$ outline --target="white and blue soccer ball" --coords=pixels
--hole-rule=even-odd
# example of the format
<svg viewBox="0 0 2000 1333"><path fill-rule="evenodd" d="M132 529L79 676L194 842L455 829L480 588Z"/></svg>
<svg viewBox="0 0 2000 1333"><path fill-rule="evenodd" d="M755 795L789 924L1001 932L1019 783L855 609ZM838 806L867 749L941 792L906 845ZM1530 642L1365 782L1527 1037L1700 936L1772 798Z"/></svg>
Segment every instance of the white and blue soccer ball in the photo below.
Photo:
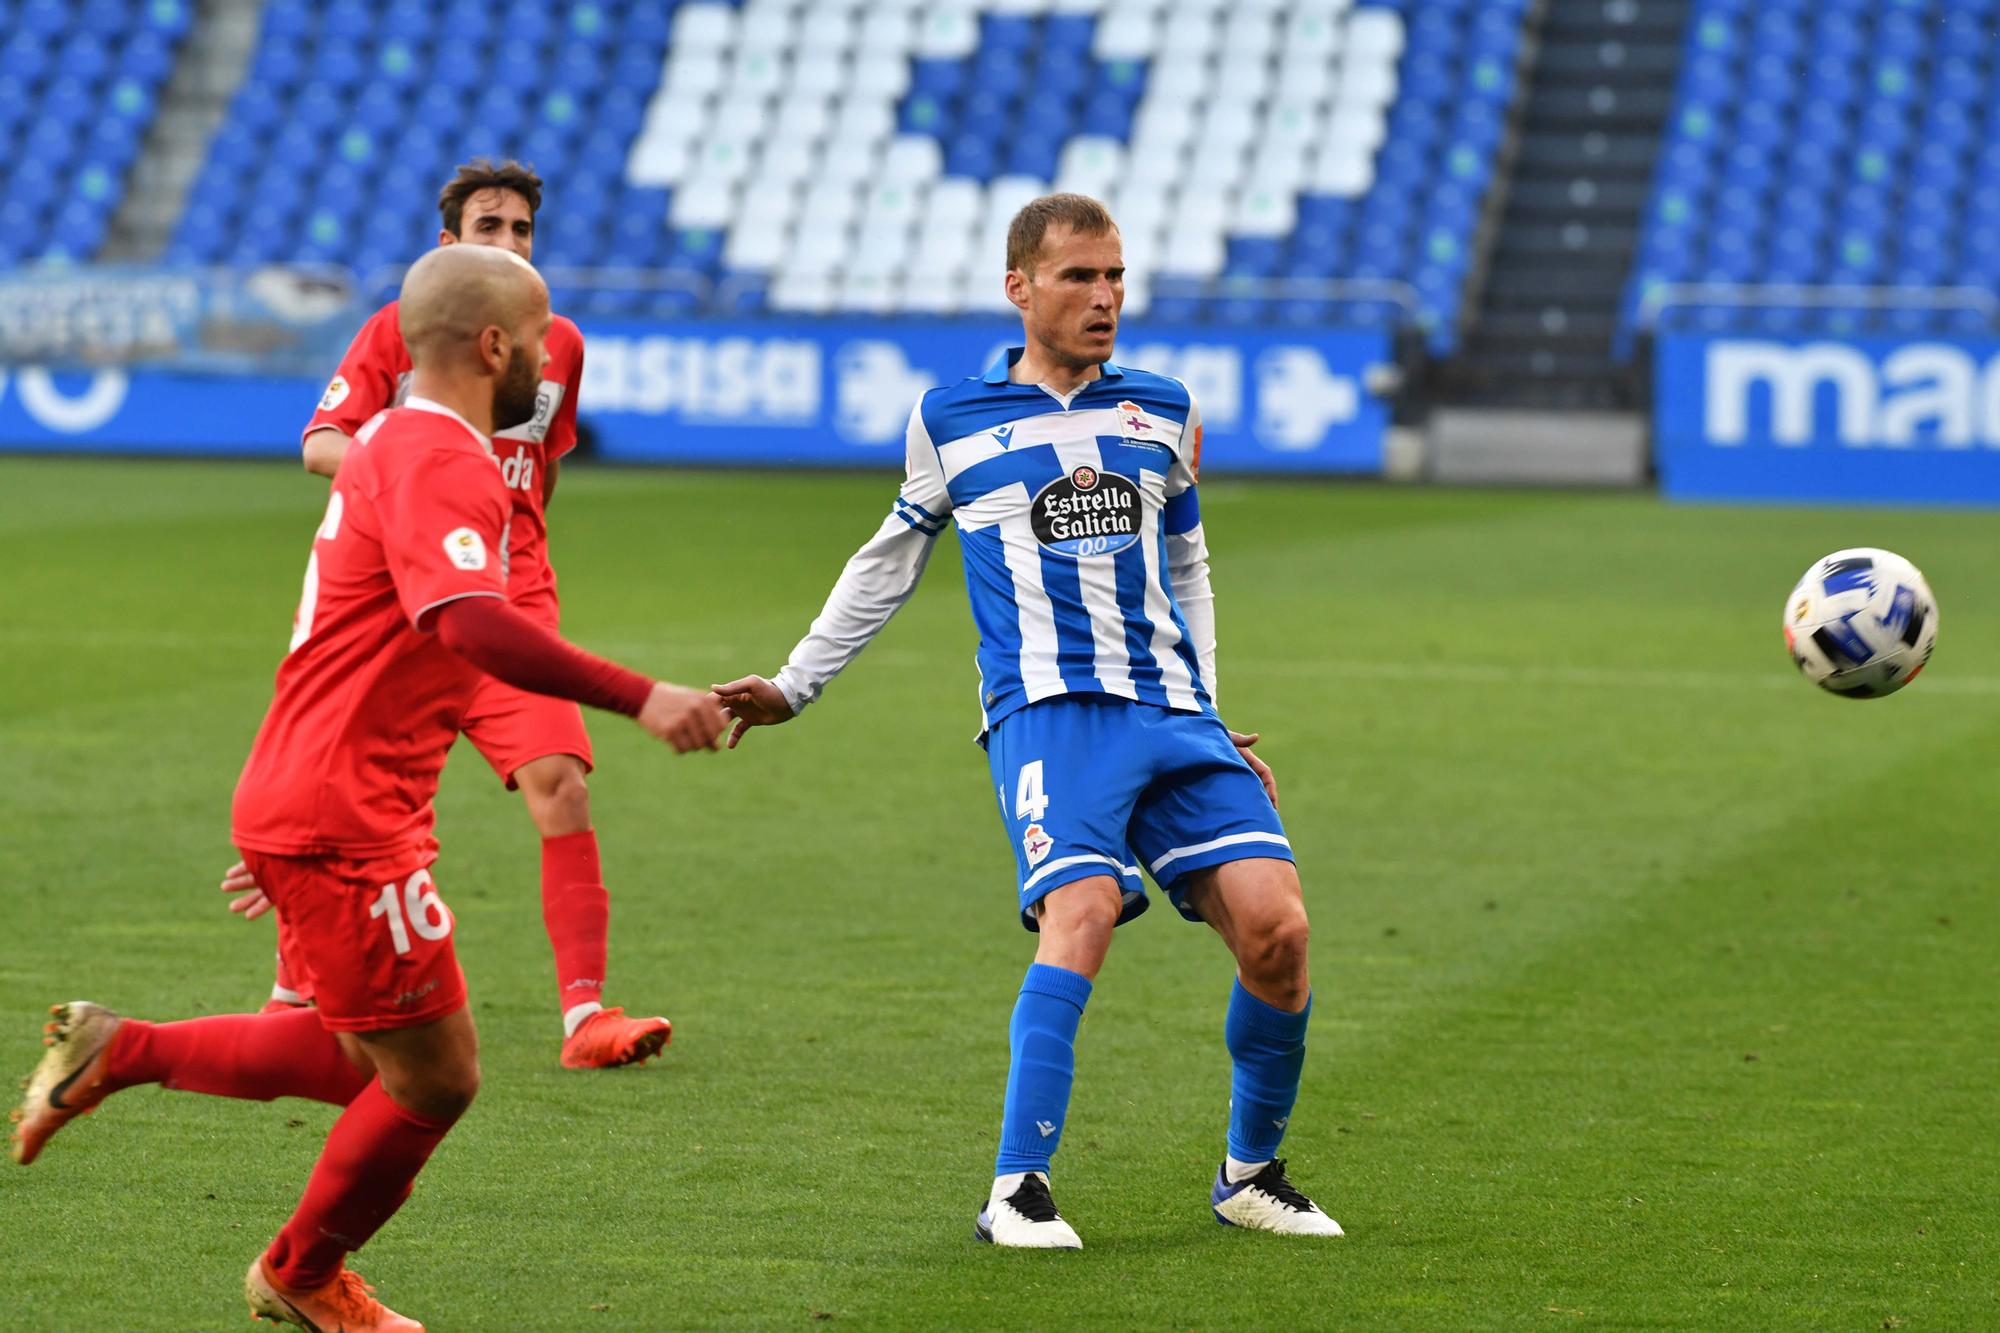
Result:
<svg viewBox="0 0 2000 1333"><path fill-rule="evenodd" d="M1902 556L1876 548L1856 548L1833 552L1810 567L1786 600L1783 627L1786 646L1803 674L1821 688L1846 698L1880 698L1906 686L1927 664L1937 643L1939 618L1935 597L1921 572Z"/></svg>

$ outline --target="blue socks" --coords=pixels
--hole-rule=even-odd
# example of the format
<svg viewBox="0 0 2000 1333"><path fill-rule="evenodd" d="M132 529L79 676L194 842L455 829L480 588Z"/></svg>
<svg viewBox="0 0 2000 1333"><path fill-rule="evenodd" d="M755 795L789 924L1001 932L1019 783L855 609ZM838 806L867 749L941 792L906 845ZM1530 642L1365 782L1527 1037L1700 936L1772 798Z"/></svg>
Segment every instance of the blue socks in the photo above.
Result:
<svg viewBox="0 0 2000 1333"><path fill-rule="evenodd" d="M1093 984L1081 974L1063 968L1035 963L1027 971L1010 1024L1011 1057L995 1176L1034 1171L1048 1173L1066 1116L1074 1073L1074 1040Z"/></svg>
<svg viewBox="0 0 2000 1333"><path fill-rule="evenodd" d="M1304 1011L1294 1014L1277 1009L1248 993L1239 980L1234 983L1225 1023L1225 1041L1234 1062L1228 1148L1229 1157L1249 1164L1273 1160L1284 1135L1298 1092L1304 1059L1306 1030L1311 1009L1310 996Z"/></svg>

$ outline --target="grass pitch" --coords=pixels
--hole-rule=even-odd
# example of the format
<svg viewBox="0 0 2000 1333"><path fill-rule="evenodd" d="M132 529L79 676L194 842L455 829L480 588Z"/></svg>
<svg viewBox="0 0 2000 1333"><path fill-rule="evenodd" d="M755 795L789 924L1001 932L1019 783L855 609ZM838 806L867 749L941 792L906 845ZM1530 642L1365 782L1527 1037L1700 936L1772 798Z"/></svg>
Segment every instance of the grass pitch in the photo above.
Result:
<svg viewBox="0 0 2000 1333"><path fill-rule="evenodd" d="M1010 1004L1029 955L975 728L972 635L952 550L878 644L800 721L725 756L672 757L621 720L596 718L595 805L614 902L611 1000L674 1017L675 1044L645 1071L563 1072L531 824L469 749L446 772L440 870L485 1042L486 1091L360 1266L393 1304L443 1330L741 1327L1961 1328L2000 1325L2000 1014L1995 1001L2000 618L1989 515L1676 509L1650 499L1213 483L1203 488L1219 597L1224 716L1265 732L1312 908L1317 1005L1304 1089L1285 1155L1350 1236L1325 1245L1218 1228L1205 1203L1226 1119L1226 953L1162 905L1122 932L1086 1017L1057 1197L1089 1247L1077 1255L996 1253L970 1237L995 1146ZM0 464L0 811L9 937L0 964L0 1066L27 1070L45 1004L81 995L154 1019L254 1007L268 985L272 932L223 912L229 792L269 693L323 492L288 466L15 462ZM0 1327L211 1328L241 1321L240 1272L291 1209L332 1110L138 1089L64 1132L32 1169L0 1166ZM892 479L574 471L552 520L569 633L585 644L694 684L776 667L890 497ZM1778 643L1781 599L1811 559L1857 543L1900 549L1927 570L1944 608L1939 658L1902 696L1864 705L1825 698L1795 676Z"/></svg>

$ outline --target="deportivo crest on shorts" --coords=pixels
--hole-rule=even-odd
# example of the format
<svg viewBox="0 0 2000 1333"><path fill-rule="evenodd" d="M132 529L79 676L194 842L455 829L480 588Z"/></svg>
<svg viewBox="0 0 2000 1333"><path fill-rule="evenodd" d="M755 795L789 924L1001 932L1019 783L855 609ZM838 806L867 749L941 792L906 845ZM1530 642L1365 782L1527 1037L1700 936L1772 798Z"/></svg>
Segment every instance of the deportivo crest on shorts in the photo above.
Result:
<svg viewBox="0 0 2000 1333"><path fill-rule="evenodd" d="M1046 858L1053 847L1053 841L1039 823L1029 825L1023 836L1023 847L1030 868L1037 866Z"/></svg>

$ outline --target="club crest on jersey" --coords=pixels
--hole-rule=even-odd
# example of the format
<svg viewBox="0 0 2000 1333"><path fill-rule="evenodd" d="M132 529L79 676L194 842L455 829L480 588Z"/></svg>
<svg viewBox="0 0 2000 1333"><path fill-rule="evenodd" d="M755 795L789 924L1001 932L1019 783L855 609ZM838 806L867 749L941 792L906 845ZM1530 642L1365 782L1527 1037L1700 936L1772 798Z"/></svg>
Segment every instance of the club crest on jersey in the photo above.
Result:
<svg viewBox="0 0 2000 1333"><path fill-rule="evenodd" d="M445 537L443 544L447 556L456 567L469 571L484 570L488 558L485 544L480 534L469 528L462 527L454 530Z"/></svg>
<svg viewBox="0 0 2000 1333"><path fill-rule="evenodd" d="M1089 465L1079 465L1042 489L1032 500L1031 526L1039 543L1047 550L1073 558L1113 554L1136 542L1144 506L1138 486L1124 476Z"/></svg>
<svg viewBox="0 0 2000 1333"><path fill-rule="evenodd" d="M319 403L319 411L330 411L338 407L350 394L351 388L344 376L336 375L329 383Z"/></svg>
<svg viewBox="0 0 2000 1333"><path fill-rule="evenodd" d="M1146 440L1151 438L1149 433L1154 430L1154 424L1139 405L1128 400L1119 402L1117 409L1121 433L1128 438Z"/></svg>
<svg viewBox="0 0 2000 1333"><path fill-rule="evenodd" d="M1053 841L1040 824L1030 824L1023 834L1023 846L1028 864L1031 868L1039 865L1048 855L1053 847Z"/></svg>

